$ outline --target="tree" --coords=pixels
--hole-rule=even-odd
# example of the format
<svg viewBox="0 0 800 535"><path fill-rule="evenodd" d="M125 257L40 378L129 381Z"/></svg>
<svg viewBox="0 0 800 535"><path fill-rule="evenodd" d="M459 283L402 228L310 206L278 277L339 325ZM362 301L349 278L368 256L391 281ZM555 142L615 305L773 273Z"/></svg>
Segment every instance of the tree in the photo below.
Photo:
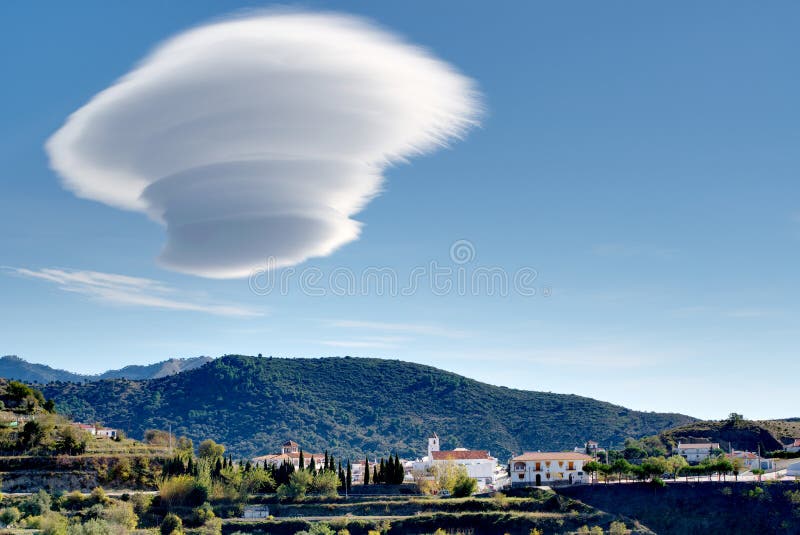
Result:
<svg viewBox="0 0 800 535"><path fill-rule="evenodd" d="M172 513L168 513L165 517L160 527L161 535L179 535L183 533L183 527L181 519L176 515Z"/></svg>
<svg viewBox="0 0 800 535"><path fill-rule="evenodd" d="M631 465L624 459L617 459L612 463L611 468L611 472L618 475L618 480L621 484L622 475L631 472Z"/></svg>
<svg viewBox="0 0 800 535"><path fill-rule="evenodd" d="M299 470L290 474L289 482L280 486L277 491L278 497L282 499L289 499L295 501L300 501L304 500L309 488L313 481L313 476L307 471L303 470Z"/></svg>
<svg viewBox="0 0 800 535"><path fill-rule="evenodd" d="M597 472L601 471L603 467L609 468L608 466L596 461L590 461L583 466L584 470L591 475L592 479L592 483L594 483Z"/></svg>
<svg viewBox="0 0 800 535"><path fill-rule="evenodd" d="M338 496L339 477L334 472L326 470L321 470L314 476L312 486L313 490L319 494L328 497L334 497Z"/></svg>
<svg viewBox="0 0 800 535"><path fill-rule="evenodd" d="M690 466L684 457L679 455L673 455L667 459L670 472L674 474L674 479L677 479L681 472L685 470Z"/></svg>
<svg viewBox="0 0 800 535"><path fill-rule="evenodd" d="M368 457L366 458L365 459L365 465L363 483L365 485L369 485L370 483L370 469Z"/></svg>
<svg viewBox="0 0 800 535"><path fill-rule="evenodd" d="M349 460L347 461L346 476L346 491L349 493L351 489L352 483L352 473L351 464Z"/></svg>
<svg viewBox="0 0 800 535"><path fill-rule="evenodd" d="M305 468L304 458L304 454L302 449L300 449L299 454L299 470L304 470Z"/></svg>
<svg viewBox="0 0 800 535"><path fill-rule="evenodd" d="M668 472L670 467L668 461L662 457L649 457L643 461L641 467L642 467L643 475L652 479L659 477L663 474Z"/></svg>
<svg viewBox="0 0 800 535"><path fill-rule="evenodd" d="M210 439L205 439L200 445L198 449L198 456L203 459L216 460L220 459L224 454L225 450L224 446Z"/></svg>
<svg viewBox="0 0 800 535"><path fill-rule="evenodd" d="M12 526L21 519L21 514L18 508L14 507L7 507L0 512L0 522L2 522L3 526L8 527Z"/></svg>
<svg viewBox="0 0 800 535"><path fill-rule="evenodd" d="M465 470L457 475L456 480L453 486L453 496L458 497L466 497L470 496L477 491L477 480L468 476Z"/></svg>

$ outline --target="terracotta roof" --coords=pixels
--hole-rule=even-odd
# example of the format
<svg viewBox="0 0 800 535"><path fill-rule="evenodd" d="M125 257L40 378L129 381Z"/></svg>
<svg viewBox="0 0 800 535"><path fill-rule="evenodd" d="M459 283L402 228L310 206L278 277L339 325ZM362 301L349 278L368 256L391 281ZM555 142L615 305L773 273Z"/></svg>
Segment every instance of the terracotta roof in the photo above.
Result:
<svg viewBox="0 0 800 535"><path fill-rule="evenodd" d="M513 458L510 461L543 461L578 460L590 461L594 458L584 453L568 452L526 452L521 455Z"/></svg>
<svg viewBox="0 0 800 535"><path fill-rule="evenodd" d="M688 443L684 444L680 442L677 447L680 449L719 449L719 443Z"/></svg>
<svg viewBox="0 0 800 535"><path fill-rule="evenodd" d="M299 452L290 452L292 453L280 454L269 454L253 458L252 460L256 462L271 461L282 462L284 459L289 460L299 459ZM312 457L315 459L315 463L324 460L324 454L314 454L304 453L304 462L309 463Z"/></svg>
<svg viewBox="0 0 800 535"><path fill-rule="evenodd" d="M789 446L792 447L800 447L800 438L798 438L794 440L794 442Z"/></svg>
<svg viewBox="0 0 800 535"><path fill-rule="evenodd" d="M435 451L431 452L433 460L456 460L479 459L490 459L489 452L485 450L447 450L445 451Z"/></svg>

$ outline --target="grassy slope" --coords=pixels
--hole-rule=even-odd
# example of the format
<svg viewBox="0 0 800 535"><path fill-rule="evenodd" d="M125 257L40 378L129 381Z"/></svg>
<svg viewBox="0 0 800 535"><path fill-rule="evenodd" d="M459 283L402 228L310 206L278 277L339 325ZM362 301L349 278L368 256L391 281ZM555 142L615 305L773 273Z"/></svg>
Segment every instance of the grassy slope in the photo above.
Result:
<svg viewBox="0 0 800 535"><path fill-rule="evenodd" d="M85 420L99 420L140 437L145 429L173 427L173 431L196 440L210 437L227 445L237 454L249 455L273 451L288 438L296 440L307 450L331 449L339 456L387 453L396 450L403 456L413 457L424 454L425 437L436 430L444 447L464 446L489 449L502 459L523 450L572 448L588 439L619 441L629 436L645 436L693 420L680 414L643 413L580 396L524 391L489 385L427 366L390 360L342 358L304 359L278 359L231 356L220 358L200 368L169 377L142 382L119 380L80 384L51 384L44 388L45 394L57 401L59 409Z"/></svg>

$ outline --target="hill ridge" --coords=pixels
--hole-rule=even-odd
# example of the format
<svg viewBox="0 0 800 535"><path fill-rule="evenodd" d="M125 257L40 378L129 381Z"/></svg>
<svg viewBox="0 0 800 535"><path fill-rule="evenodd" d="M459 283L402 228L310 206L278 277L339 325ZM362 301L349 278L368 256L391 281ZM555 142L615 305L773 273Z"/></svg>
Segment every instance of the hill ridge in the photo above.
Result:
<svg viewBox="0 0 800 535"><path fill-rule="evenodd" d="M167 428L198 441L208 437L225 444L237 455L250 456L275 451L279 444L291 437L308 451L330 449L341 455L385 454L392 450L411 458L424 455L424 439L434 430L441 437L443 447L469 447L487 449L502 459L525 449L563 449L580 445L588 439L619 442L628 436L647 436L696 419L684 415L634 411L620 406L572 394L554 394L494 386L426 365L387 359L340 357L308 358L280 358L227 355L197 368L175 375L143 381L112 379L83 384L52 383L43 387L46 395L55 400L60 410L89 421L98 420L140 437L147 428Z"/></svg>

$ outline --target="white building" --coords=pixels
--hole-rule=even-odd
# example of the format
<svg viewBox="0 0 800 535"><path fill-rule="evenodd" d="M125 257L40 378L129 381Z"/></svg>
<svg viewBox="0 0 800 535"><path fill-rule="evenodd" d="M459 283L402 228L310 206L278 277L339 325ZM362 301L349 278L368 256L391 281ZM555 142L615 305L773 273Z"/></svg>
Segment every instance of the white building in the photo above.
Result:
<svg viewBox="0 0 800 535"><path fill-rule="evenodd" d="M605 454L606 450L600 447L598 442L590 440L585 443L583 447L575 447L574 450L575 453L585 453L595 458L599 456L603 456Z"/></svg>
<svg viewBox="0 0 800 535"><path fill-rule="evenodd" d="M465 467L469 476L477 480L480 489L495 485L497 476L497 459L491 456L488 450L470 450L463 448L457 448L453 450L440 450L439 438L434 432L428 439L428 455L414 462L412 466L413 470L419 472L428 472L434 467L450 463Z"/></svg>
<svg viewBox="0 0 800 535"><path fill-rule="evenodd" d="M102 427L104 428L97 428L94 434L98 437L116 439L118 434L116 429L108 428Z"/></svg>
<svg viewBox="0 0 800 535"><path fill-rule="evenodd" d="M790 477L800 478L800 462L796 463L795 463L788 466L787 469L786 475Z"/></svg>
<svg viewBox="0 0 800 535"><path fill-rule="evenodd" d="M295 469L299 468L300 457L301 449L298 443L290 440L282 445L280 454L271 454L255 457L251 460L256 463L263 463L266 465L280 466L285 461L294 465ZM325 454L303 452L304 466L309 467L312 457L316 467L320 467L324 464Z"/></svg>
<svg viewBox="0 0 800 535"><path fill-rule="evenodd" d="M784 447L785 451L790 452L800 452L800 438L797 438L791 443L785 446Z"/></svg>
<svg viewBox="0 0 800 535"><path fill-rule="evenodd" d="M769 470L773 470L775 467L774 460L761 457L755 453L746 451L738 451L734 450L732 453L725 455L731 459L740 459L744 467L750 470L758 469Z"/></svg>
<svg viewBox="0 0 800 535"><path fill-rule="evenodd" d="M685 443L678 442L676 449L677 454L684 457L689 463L698 463L713 455L713 451L720 449L718 443Z"/></svg>
<svg viewBox="0 0 800 535"><path fill-rule="evenodd" d="M584 469L585 464L594 460L590 455L578 452L527 452L510 460L511 476L512 487L586 483L590 480Z"/></svg>

